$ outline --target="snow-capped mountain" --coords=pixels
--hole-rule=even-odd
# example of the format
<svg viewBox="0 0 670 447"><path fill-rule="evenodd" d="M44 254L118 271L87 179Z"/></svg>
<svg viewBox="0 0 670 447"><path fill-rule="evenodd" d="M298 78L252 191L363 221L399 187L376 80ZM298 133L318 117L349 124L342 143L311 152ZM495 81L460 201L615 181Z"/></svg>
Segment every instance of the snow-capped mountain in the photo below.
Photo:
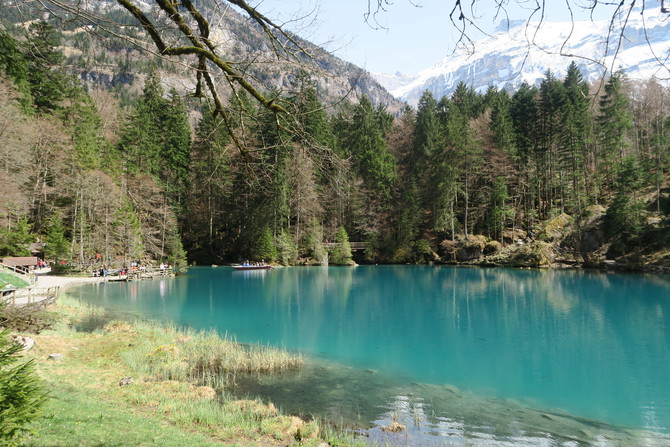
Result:
<svg viewBox="0 0 670 447"><path fill-rule="evenodd" d="M544 22L538 27L538 23L514 22L503 22L493 34L475 42L473 48L459 48L434 66L411 77L399 75L374 75L396 97L415 106L424 90L430 90L437 99L445 95L450 95L461 80L481 93L491 86L512 91L525 81L533 85L543 78L548 69L561 78L572 60L576 61L587 80L594 82L601 79L603 75L622 67L630 79L648 79L654 77L665 80L670 79L670 15L659 12L653 18L647 10L644 16L636 13L628 19L621 39L621 31L624 27L623 22L598 21Z"/></svg>

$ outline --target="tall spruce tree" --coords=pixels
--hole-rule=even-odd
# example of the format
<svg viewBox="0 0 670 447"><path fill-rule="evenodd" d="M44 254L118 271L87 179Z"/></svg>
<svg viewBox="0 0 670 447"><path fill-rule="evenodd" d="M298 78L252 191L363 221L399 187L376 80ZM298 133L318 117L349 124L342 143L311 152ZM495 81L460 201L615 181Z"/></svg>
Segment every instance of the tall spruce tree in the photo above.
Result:
<svg viewBox="0 0 670 447"><path fill-rule="evenodd" d="M567 201L569 211L574 212L581 216L587 197L590 184L587 166L588 151L591 125L589 87L576 63L572 62L568 68L563 84L565 91L565 101L562 108L562 121L559 147L560 163L561 172L565 173L562 183L566 186L568 196Z"/></svg>
<svg viewBox="0 0 670 447"><path fill-rule="evenodd" d="M340 227L336 236L336 244L333 248L329 260L331 264L338 265L353 265L351 246L349 240L348 233L344 227Z"/></svg>
<svg viewBox="0 0 670 447"><path fill-rule="evenodd" d="M629 101L623 89L625 77L622 71L616 71L609 79L604 88L604 92L599 101L599 114L596 119L599 150L596 159L598 170L603 176L602 181L606 189L613 188L617 165L622 163L627 154L628 142L628 132L633 124L632 118L629 108Z"/></svg>
<svg viewBox="0 0 670 447"><path fill-rule="evenodd" d="M177 208L183 208L183 198L188 185L191 147L192 146L191 131L184 104L176 90L171 88L168 100L165 105L162 118L159 123L163 139L160 151L160 175L172 204Z"/></svg>
<svg viewBox="0 0 670 447"><path fill-rule="evenodd" d="M58 109L67 89L67 77L61 67L64 57L58 48L60 44L60 37L57 31L50 25L44 21L38 21L30 25L24 58L28 61L27 79L34 104L38 111L47 113Z"/></svg>
<svg viewBox="0 0 670 447"><path fill-rule="evenodd" d="M356 167L364 182L381 197L389 197L392 185L396 178L394 157L389 153L378 114L370 101L366 96L362 96L359 102L353 109L353 118L344 143L354 159Z"/></svg>
<svg viewBox="0 0 670 447"><path fill-rule="evenodd" d="M516 139L516 153L517 169L522 175L520 187L521 198L527 227L531 224L530 220L534 212L539 193L539 186L537 182L537 166L533 163L535 150L538 145L538 127L537 122L538 104L537 99L538 93L536 88L524 82L513 96L510 108Z"/></svg>

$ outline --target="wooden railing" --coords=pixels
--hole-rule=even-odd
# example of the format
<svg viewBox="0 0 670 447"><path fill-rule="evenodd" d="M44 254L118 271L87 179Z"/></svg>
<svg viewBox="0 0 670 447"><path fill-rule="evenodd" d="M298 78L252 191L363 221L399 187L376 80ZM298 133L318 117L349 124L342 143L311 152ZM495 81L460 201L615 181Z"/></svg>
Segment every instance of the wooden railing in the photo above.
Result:
<svg viewBox="0 0 670 447"><path fill-rule="evenodd" d="M352 251L363 250L367 249L367 243L365 242L349 242L350 247ZM327 249L331 249L337 246L341 245L341 243L333 242L327 242L323 244Z"/></svg>
<svg viewBox="0 0 670 447"><path fill-rule="evenodd" d="M56 286L55 287L43 288L34 287L0 291L0 300L8 304L15 306L37 305L46 307L48 305L55 303L60 293L60 287Z"/></svg>
<svg viewBox="0 0 670 447"><path fill-rule="evenodd" d="M0 266L4 267L4 268L23 275L30 275L30 272L31 273L29 269L22 266L20 266L12 264L8 264L0 262Z"/></svg>

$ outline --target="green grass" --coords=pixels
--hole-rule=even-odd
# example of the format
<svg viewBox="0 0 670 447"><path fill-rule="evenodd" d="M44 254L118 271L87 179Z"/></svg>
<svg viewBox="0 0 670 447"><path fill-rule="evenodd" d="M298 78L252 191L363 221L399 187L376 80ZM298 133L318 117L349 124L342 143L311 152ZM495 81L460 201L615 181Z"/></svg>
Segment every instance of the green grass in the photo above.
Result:
<svg viewBox="0 0 670 447"><path fill-rule="evenodd" d="M257 346L253 347L241 345L212 333L164 327L154 323L110 322L90 334L75 330L84 319L104 319L104 311L85 307L64 299L58 309L62 319L56 328L35 336L37 346L28 354L35 359L36 368L50 392L51 397L43 411L43 416L34 423L32 433L23 446L199 446L222 445L257 446L298 446L315 447L327 440L333 445L343 446L357 444L349 438L319 424L280 414L275 407L255 400L235 400L219 390L215 390L212 385L224 387L231 375L250 372L259 373L297 368L302 364L302 358L280 350ZM62 361L46 361L47 354L56 352L65 355ZM119 387L119 379L132 376L132 384Z"/></svg>
<svg viewBox="0 0 670 447"><path fill-rule="evenodd" d="M276 373L299 369L303 363L303 357L286 351L258 345L242 345L227 337L220 338L217 333L167 327L145 322L136 324L135 328L143 334L141 341L131 349L124 352L123 357L133 369L157 380L171 380L184 381L211 386L220 390L233 383L236 375L242 373ZM124 323L112 323L107 326L108 330L113 330L117 327L123 328L128 325Z"/></svg>
<svg viewBox="0 0 670 447"><path fill-rule="evenodd" d="M39 447L102 446L161 446L170 447L195 446L193 447L221 445L201 434L183 430L171 424L131 412L100 399L81 387L65 383L49 381L48 385L52 396L43 411L43 415L34 426L34 435L28 438L23 445Z"/></svg>
<svg viewBox="0 0 670 447"><path fill-rule="evenodd" d="M31 284L15 275L5 272L0 272L0 289L11 287L21 288L23 287L27 287Z"/></svg>

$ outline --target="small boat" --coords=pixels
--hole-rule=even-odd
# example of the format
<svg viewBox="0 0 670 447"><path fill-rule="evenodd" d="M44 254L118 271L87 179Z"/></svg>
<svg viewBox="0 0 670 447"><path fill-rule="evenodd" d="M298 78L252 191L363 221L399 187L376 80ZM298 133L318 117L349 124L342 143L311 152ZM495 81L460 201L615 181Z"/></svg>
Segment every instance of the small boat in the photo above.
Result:
<svg viewBox="0 0 670 447"><path fill-rule="evenodd" d="M275 268L273 266L265 264L253 265L247 265L243 264L241 265L233 265L232 267L237 270L256 270L271 269Z"/></svg>

